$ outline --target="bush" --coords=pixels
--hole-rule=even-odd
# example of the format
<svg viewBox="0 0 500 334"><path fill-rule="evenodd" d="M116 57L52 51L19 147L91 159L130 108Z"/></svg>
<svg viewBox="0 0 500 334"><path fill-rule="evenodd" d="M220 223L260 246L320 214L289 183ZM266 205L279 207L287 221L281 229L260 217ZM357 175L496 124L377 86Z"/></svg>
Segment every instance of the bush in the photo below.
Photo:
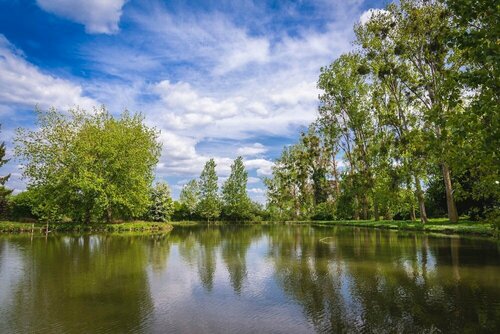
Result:
<svg viewBox="0 0 500 334"><path fill-rule="evenodd" d="M33 206L34 204L32 195L29 191L25 191L13 196L8 197L8 217L12 220L18 221L25 220L31 220L37 218L33 211Z"/></svg>
<svg viewBox="0 0 500 334"><path fill-rule="evenodd" d="M334 220L336 219L335 212L335 208L333 204L327 202L323 202L323 203L318 204L314 209L313 215L312 215L311 219L316 220L324 221L329 220Z"/></svg>

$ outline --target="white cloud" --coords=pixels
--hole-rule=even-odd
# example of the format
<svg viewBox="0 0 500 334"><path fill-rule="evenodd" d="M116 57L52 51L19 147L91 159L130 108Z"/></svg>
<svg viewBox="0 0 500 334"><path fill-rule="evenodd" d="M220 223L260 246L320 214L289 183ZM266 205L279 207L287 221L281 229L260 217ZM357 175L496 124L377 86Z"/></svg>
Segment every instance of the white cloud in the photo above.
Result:
<svg viewBox="0 0 500 334"><path fill-rule="evenodd" d="M257 175L262 176L270 176L272 173L272 167L274 164L273 162L265 159L250 159L244 161L246 167L250 169L256 169L257 173Z"/></svg>
<svg viewBox="0 0 500 334"><path fill-rule="evenodd" d="M241 147L237 149L237 154L244 156L252 156L264 153L268 151L268 150L265 146L260 143L255 143L253 144L254 145Z"/></svg>
<svg viewBox="0 0 500 334"><path fill-rule="evenodd" d="M21 52L14 47L4 36L0 34L0 102L1 110L8 110L14 105L20 105L32 108L37 104L41 107L45 108L49 106L54 106L59 108L66 109L77 105L83 108L89 109L97 105L97 102L90 98L83 95L83 90L81 86L67 80L43 73L40 69L25 60Z"/></svg>
<svg viewBox="0 0 500 334"><path fill-rule="evenodd" d="M249 193L258 194L265 194L266 192L266 190L262 188L250 188L247 190Z"/></svg>
<svg viewBox="0 0 500 334"><path fill-rule="evenodd" d="M201 96L193 89L189 83L181 82L173 84L167 80L163 80L156 85L153 90L159 95L169 110L183 114L184 120L190 123L190 121L195 123L200 119L195 115L211 116L215 118L222 118L232 116L236 114L238 109L236 103L238 99L233 99L217 100L209 97ZM206 117L205 122L210 122L213 118Z"/></svg>
<svg viewBox="0 0 500 334"><path fill-rule="evenodd" d="M374 17L378 15L384 14L384 15L389 13L389 12L383 9L381 9L371 8L362 13L360 17L359 22L363 25L365 24Z"/></svg>
<svg viewBox="0 0 500 334"><path fill-rule="evenodd" d="M224 51L227 53L224 61L218 64L214 70L214 74L221 75L245 66L245 65L253 63L264 63L268 61L270 57L269 50L270 44L268 40L264 38L251 38L246 35L241 34L240 38L233 48Z"/></svg>
<svg viewBox="0 0 500 334"><path fill-rule="evenodd" d="M119 31L118 23L122 14L122 8L126 0L37 0L37 4L46 11L84 25L87 33L97 33L112 34Z"/></svg>
<svg viewBox="0 0 500 334"><path fill-rule="evenodd" d="M278 104L287 105L295 105L299 103L309 102L316 102L318 97L319 91L316 87L316 82L308 82L302 81L292 86L281 89L272 93L270 97L271 101Z"/></svg>
<svg viewBox="0 0 500 334"><path fill-rule="evenodd" d="M248 184L253 184L261 182L261 179L256 177L248 177Z"/></svg>

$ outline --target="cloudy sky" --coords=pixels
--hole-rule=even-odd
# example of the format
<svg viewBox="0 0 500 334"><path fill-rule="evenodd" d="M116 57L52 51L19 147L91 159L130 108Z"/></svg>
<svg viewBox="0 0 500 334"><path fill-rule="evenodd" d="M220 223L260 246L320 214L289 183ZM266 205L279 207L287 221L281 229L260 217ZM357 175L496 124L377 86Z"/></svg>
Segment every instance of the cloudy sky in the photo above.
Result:
<svg viewBox="0 0 500 334"><path fill-rule="evenodd" d="M165 180L171 185L176 197L184 182L198 176L206 160L214 156L221 181L228 175L231 161L239 155L243 155L249 174L249 193L255 200L264 201L265 193L261 178L269 175L273 161L279 154L283 146L295 141L299 132L315 119L318 105L316 83L321 65L325 66L342 53L352 49L353 24L365 18L369 10L383 6L382 1L342 0L292 1L188 1L60 0L14 1L0 0L0 121L2 128L0 139L8 144L8 156L12 158L12 139L18 127L34 127L34 107L47 108L52 105L63 111L77 105L87 109L103 104L115 115L126 109L143 112L147 123L161 130L162 156L156 171L158 180ZM13 159L1 169L0 174L13 173L8 185L18 191L24 189L26 181L21 179L20 162Z"/></svg>

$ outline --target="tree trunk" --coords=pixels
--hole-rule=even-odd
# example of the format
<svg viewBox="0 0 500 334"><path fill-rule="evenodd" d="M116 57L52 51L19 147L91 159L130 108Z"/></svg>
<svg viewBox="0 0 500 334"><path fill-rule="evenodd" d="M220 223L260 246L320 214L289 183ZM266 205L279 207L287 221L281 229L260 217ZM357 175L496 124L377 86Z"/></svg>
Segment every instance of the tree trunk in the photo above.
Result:
<svg viewBox="0 0 500 334"><path fill-rule="evenodd" d="M375 221L379 221L379 217L378 202L375 197L374 199L374 217Z"/></svg>
<svg viewBox="0 0 500 334"><path fill-rule="evenodd" d="M85 216L84 223L86 224L90 224L91 217L90 208L87 208L85 212Z"/></svg>
<svg viewBox="0 0 500 334"><path fill-rule="evenodd" d="M366 193L365 193L362 198L363 218L363 220L367 220L368 218L368 201Z"/></svg>
<svg viewBox="0 0 500 334"><path fill-rule="evenodd" d="M446 193L446 198L448 214L448 217L451 223L457 223L459 219L453 195L453 191L450 173L449 169L446 163L443 163L442 168L445 187Z"/></svg>
<svg viewBox="0 0 500 334"><path fill-rule="evenodd" d="M106 222L108 223L112 223L113 219L112 218L112 211L111 207L108 207L106 211Z"/></svg>
<svg viewBox="0 0 500 334"><path fill-rule="evenodd" d="M335 154L333 157L333 173L335 185L336 199L337 200L340 196L339 175L338 177L337 163L336 165Z"/></svg>
<svg viewBox="0 0 500 334"><path fill-rule="evenodd" d="M422 223L424 224L428 223L428 220L426 212L425 203L424 197L419 178L416 176L414 176L416 189L416 195L418 200L420 212L420 218Z"/></svg>
<svg viewBox="0 0 500 334"><path fill-rule="evenodd" d="M354 220L359 220L360 217L359 212L359 201L357 195L354 199Z"/></svg>
<svg viewBox="0 0 500 334"><path fill-rule="evenodd" d="M411 221L416 221L416 216L415 207L412 202L411 207L410 215Z"/></svg>

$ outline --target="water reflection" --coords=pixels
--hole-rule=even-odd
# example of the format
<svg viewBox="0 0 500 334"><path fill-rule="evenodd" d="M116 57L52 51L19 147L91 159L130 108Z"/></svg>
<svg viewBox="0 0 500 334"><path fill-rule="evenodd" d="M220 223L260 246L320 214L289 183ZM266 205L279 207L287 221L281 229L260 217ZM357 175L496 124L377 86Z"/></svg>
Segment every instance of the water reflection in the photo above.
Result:
<svg viewBox="0 0 500 334"><path fill-rule="evenodd" d="M0 236L0 331L5 332L166 332L294 332L499 332L500 290L497 279L500 273L500 253L496 243L484 240L433 237L423 234L336 227L293 226L225 226L178 227L166 235L69 235L44 238L17 236Z"/></svg>

